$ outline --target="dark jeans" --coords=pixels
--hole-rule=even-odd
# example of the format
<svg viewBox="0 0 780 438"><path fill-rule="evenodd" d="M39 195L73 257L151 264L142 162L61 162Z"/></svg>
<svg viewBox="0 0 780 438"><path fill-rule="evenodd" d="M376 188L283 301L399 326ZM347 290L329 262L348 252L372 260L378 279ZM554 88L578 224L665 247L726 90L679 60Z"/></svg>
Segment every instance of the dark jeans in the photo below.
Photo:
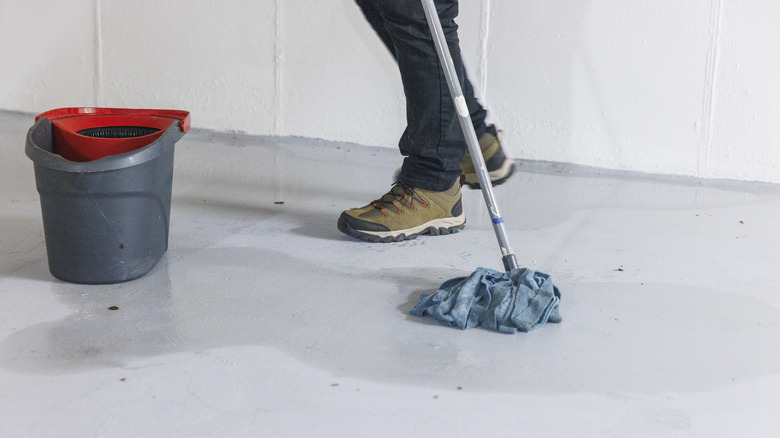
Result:
<svg viewBox="0 0 780 438"><path fill-rule="evenodd" d="M446 81L437 56L420 0L355 0L362 10L367 20L396 59L401 75L406 101L407 126L399 142L400 151L405 157L399 178L399 182L418 188L440 191L449 189L462 172L457 163L465 157L466 145ZM455 20L458 14L458 0L434 0L448 45L460 80L477 136L487 132L496 134L495 128L485 124L486 111L475 98L472 86L466 75L461 56Z"/></svg>

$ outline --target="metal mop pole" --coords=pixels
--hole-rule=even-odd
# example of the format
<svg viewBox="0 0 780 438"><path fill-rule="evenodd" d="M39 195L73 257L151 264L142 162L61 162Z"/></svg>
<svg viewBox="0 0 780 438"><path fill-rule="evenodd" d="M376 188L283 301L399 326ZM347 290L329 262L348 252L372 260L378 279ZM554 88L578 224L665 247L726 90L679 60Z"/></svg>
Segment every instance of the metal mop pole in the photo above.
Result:
<svg viewBox="0 0 780 438"><path fill-rule="evenodd" d="M480 185L493 225L494 229L502 254L504 267L507 272L519 268L516 258L508 242L504 226L504 222L499 212L486 166L470 116L462 90L441 25L433 0L421 0L432 36L458 116L470 154L474 164Z"/></svg>

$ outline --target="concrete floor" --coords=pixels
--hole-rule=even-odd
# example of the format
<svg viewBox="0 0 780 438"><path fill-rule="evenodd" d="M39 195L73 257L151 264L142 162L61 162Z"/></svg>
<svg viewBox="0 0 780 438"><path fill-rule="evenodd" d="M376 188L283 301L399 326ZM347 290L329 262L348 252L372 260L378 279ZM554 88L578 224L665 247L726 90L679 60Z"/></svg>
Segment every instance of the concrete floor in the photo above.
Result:
<svg viewBox="0 0 780 438"><path fill-rule="evenodd" d="M177 144L169 252L151 272L138 280L116 285L85 286L61 282L49 275L33 166L22 150L32 116L0 112L0 140L6 158L0 161L0 413L2 437L378 436L382 437L503 435L559 437L703 437L778 436L777 400L780 396L780 194L778 186L654 177L522 161L515 177L495 191L520 264L551 274L562 291L562 324L549 324L530 334L504 335L480 329L462 331L407 315L421 293L432 292L444 279L467 274L479 266L501 269L497 244L479 191L463 192L468 226L458 234L391 244L367 244L344 236L335 227L341 210L364 204L389 189L399 158L395 150L293 138L266 138L193 131Z"/></svg>

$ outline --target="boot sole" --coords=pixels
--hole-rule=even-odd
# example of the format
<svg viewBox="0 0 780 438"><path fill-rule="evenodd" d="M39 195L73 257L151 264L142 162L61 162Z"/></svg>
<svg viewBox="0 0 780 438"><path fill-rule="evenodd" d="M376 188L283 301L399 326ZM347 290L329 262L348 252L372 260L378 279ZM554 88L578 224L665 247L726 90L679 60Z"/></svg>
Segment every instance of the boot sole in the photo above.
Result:
<svg viewBox="0 0 780 438"><path fill-rule="evenodd" d="M418 236L424 234L428 234L433 236L455 234L465 227L465 214L455 217L439 219L434 220L420 226L404 230L396 231L386 231L379 232L353 229L343 213L338 220L338 229L348 235L365 241L383 243L397 242L414 239Z"/></svg>
<svg viewBox="0 0 780 438"><path fill-rule="evenodd" d="M502 166L498 169L488 173L493 186L499 185L506 181L514 172L514 162L510 159L506 159ZM475 173L464 174L465 180L464 185L468 185L471 189L481 189L476 172Z"/></svg>

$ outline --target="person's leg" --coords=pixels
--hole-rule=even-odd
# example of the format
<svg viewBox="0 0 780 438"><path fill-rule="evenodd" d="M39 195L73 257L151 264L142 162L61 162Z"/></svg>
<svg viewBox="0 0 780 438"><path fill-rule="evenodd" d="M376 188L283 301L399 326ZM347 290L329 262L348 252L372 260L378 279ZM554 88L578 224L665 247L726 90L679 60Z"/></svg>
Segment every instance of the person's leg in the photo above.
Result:
<svg viewBox="0 0 780 438"><path fill-rule="evenodd" d="M502 182L511 175L513 169L511 160L507 160L499 141L496 126L486 124L487 111L475 97L473 87L464 67L463 70L462 88L474 129L480 141L483 153L491 179L496 184ZM367 21L372 27L393 57L397 60L396 49L384 17L382 16L381 3L374 0L355 0L362 11ZM466 183L474 187L478 186L475 170L467 151L464 159L459 162L459 166L466 178ZM400 169L396 175L400 178Z"/></svg>
<svg viewBox="0 0 780 438"><path fill-rule="evenodd" d="M463 74L463 78L462 91L468 107L473 126L477 135L482 136L485 132L497 137L497 129L492 125L486 124L487 112L480 102L475 98L473 85L468 77L467 72L464 67ZM360 7L367 21L371 26L395 60L396 54L392 39L385 25L385 22L380 13L379 6L375 0L355 0L356 4Z"/></svg>
<svg viewBox="0 0 780 438"><path fill-rule="evenodd" d="M458 164L464 157L466 146L429 31L420 0L377 0L373 2L359 1L367 17L396 58L403 83L407 109L407 127L398 145L405 158L398 182L387 194L363 207L345 211L339 218L338 227L342 232L364 240L385 242L409 239L424 233L436 235L453 233L463 228L465 221L462 205L459 178L461 170ZM463 69L458 48L457 29L453 19L457 16L457 0L437 0L447 40L462 77Z"/></svg>
<svg viewBox="0 0 780 438"><path fill-rule="evenodd" d="M464 80L462 84L462 91L468 107L473 127L478 137L480 137L487 133L497 137L497 130L495 126L486 124L487 112L486 110L476 98L474 94L474 89L464 68Z"/></svg>
<svg viewBox="0 0 780 438"><path fill-rule="evenodd" d="M399 150L406 157L398 181L411 186L431 190L447 190L458 177L461 171L457 164L462 159L465 152L465 142L459 127L456 115L430 34L420 0L375 0L358 2L367 18L398 63L406 99L407 117L407 127L399 142ZM458 0L437 0L437 6L448 43L461 78L463 77L463 68L458 45L457 26L454 21L458 11Z"/></svg>
<svg viewBox="0 0 780 438"><path fill-rule="evenodd" d="M390 52L395 60L395 49L393 45L392 40L380 12L379 6L375 0L355 0L355 2L360 8L366 20L377 34L386 47Z"/></svg>

